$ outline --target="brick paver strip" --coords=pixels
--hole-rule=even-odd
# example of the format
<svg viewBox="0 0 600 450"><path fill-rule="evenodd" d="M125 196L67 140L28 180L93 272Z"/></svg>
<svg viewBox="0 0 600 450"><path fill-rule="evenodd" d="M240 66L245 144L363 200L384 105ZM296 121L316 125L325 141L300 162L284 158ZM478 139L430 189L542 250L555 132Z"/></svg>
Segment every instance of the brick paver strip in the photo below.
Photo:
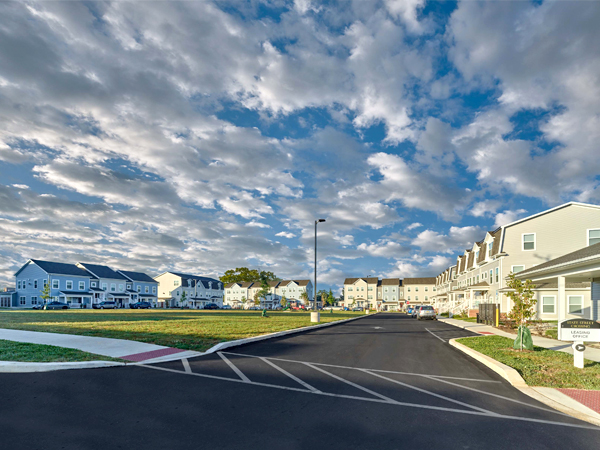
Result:
<svg viewBox="0 0 600 450"><path fill-rule="evenodd" d="M600 413L600 391L598 390L567 389L561 388L559 391L581 403L596 412Z"/></svg>
<svg viewBox="0 0 600 450"><path fill-rule="evenodd" d="M479 334L486 335L491 335L495 333L487 332L478 332Z"/></svg>
<svg viewBox="0 0 600 450"><path fill-rule="evenodd" d="M158 357L165 356L185 351L185 350L174 348L165 348L162 349L151 351L134 354L123 356L119 358L126 360L138 362Z"/></svg>

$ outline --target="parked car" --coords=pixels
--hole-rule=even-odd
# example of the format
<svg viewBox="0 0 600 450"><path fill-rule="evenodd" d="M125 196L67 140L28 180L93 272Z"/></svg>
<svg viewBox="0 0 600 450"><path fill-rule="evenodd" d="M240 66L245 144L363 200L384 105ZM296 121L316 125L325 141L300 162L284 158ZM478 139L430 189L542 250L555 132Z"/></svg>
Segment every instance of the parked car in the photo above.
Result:
<svg viewBox="0 0 600 450"><path fill-rule="evenodd" d="M361 307L356 307L352 308L352 311L363 311L363 308Z"/></svg>
<svg viewBox="0 0 600 450"><path fill-rule="evenodd" d="M223 305L221 309L225 309L230 310L232 309L231 305Z"/></svg>
<svg viewBox="0 0 600 450"><path fill-rule="evenodd" d="M411 315L412 318L416 318L421 307L422 306L418 306L414 307L412 312Z"/></svg>
<svg viewBox="0 0 600 450"><path fill-rule="evenodd" d="M45 305L39 304L35 304L37 305L33 305L32 308L34 310L39 310L43 309L43 306Z"/></svg>
<svg viewBox="0 0 600 450"><path fill-rule="evenodd" d="M427 319L436 320L436 314L434 308L430 305L425 305L420 308L417 317L418 320Z"/></svg>
<svg viewBox="0 0 600 450"><path fill-rule="evenodd" d="M130 304L130 308L133 309L149 309L152 307L151 303L144 301L140 301L135 303Z"/></svg>
<svg viewBox="0 0 600 450"><path fill-rule="evenodd" d="M52 301L44 305L43 309L48 310L66 309L70 309L68 304L56 301Z"/></svg>
<svg viewBox="0 0 600 450"><path fill-rule="evenodd" d="M291 309L294 310L307 310L306 306L302 304L297 304L299 305L295 305L291 306Z"/></svg>
<svg viewBox="0 0 600 450"><path fill-rule="evenodd" d="M203 309L210 310L216 310L221 308L215 303L209 303L205 305Z"/></svg>
<svg viewBox="0 0 600 450"><path fill-rule="evenodd" d="M412 307L408 307L406 311L406 312L408 315L412 315L412 313L414 308Z"/></svg>
<svg viewBox="0 0 600 450"><path fill-rule="evenodd" d="M93 304L93 308L96 309L114 309L118 308L118 306L117 302L113 301L102 301L102 302L95 304Z"/></svg>

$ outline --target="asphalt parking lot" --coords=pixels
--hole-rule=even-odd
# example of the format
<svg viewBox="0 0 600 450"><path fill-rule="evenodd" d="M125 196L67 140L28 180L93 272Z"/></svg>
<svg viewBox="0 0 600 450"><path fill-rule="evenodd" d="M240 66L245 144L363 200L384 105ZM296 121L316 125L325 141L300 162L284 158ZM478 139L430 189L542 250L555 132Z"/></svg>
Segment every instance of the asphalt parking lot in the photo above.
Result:
<svg viewBox="0 0 600 450"><path fill-rule="evenodd" d="M144 448L293 449L510 448L598 448L600 429L562 414L522 394L490 370L450 346L446 340L473 334L440 322L421 322L400 314L378 314L344 324L247 345L188 360L151 365L37 374L1 374L0 393L3 399L0 426L3 444L6 448L49 449Z"/></svg>

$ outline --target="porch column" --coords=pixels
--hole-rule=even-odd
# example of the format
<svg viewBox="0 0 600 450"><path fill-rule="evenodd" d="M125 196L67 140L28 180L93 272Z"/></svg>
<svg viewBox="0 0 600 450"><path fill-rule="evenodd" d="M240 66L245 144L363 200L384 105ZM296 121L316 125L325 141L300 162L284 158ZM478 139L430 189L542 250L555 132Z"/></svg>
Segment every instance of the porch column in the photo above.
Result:
<svg viewBox="0 0 600 450"><path fill-rule="evenodd" d="M565 320L567 304L566 301L566 280L564 276L557 276L558 286L557 310L558 322Z"/></svg>
<svg viewBox="0 0 600 450"><path fill-rule="evenodd" d="M591 316L592 320L597 321L600 319L600 278L593 278L591 285Z"/></svg>

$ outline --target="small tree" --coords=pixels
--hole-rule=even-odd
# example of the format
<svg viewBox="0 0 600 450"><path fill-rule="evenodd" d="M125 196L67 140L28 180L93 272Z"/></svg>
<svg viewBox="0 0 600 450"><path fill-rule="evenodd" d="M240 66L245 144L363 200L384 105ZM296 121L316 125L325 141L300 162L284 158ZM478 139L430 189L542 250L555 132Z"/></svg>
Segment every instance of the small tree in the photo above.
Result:
<svg viewBox="0 0 600 450"><path fill-rule="evenodd" d="M254 304L255 306L259 306L260 305L261 291L257 291L254 295Z"/></svg>
<svg viewBox="0 0 600 450"><path fill-rule="evenodd" d="M186 301L187 303L187 295L185 290L182 290L182 294L180 300L180 307L183 307L185 303Z"/></svg>
<svg viewBox="0 0 600 450"><path fill-rule="evenodd" d="M282 308L286 308L288 301L287 303L287 298L283 295L280 301L280 303L282 307Z"/></svg>
<svg viewBox="0 0 600 450"><path fill-rule="evenodd" d="M525 325L528 319L532 318L535 314L534 307L537 303L537 299L534 296L533 290L536 286L529 279L524 282L516 278L515 274L511 272L508 277L509 279L507 286L510 290L507 294L514 304L512 309L508 314L509 318L519 325L517 338L515 341L515 348L519 346L521 352L524 348L523 341L524 335L529 337L528 341L531 342L531 336L529 330ZM527 346L532 348L532 345Z"/></svg>
<svg viewBox="0 0 600 450"><path fill-rule="evenodd" d="M42 299L44 304L48 303L51 298L51 290L50 285L51 284L47 283L42 290L40 298Z"/></svg>
<svg viewBox="0 0 600 450"><path fill-rule="evenodd" d="M327 299L327 303L332 306L333 306L335 302L335 298L331 289L330 288Z"/></svg>
<svg viewBox="0 0 600 450"><path fill-rule="evenodd" d="M245 307L245 303L246 305L247 300L245 296L244 295L241 299L241 308L244 309Z"/></svg>
<svg viewBox="0 0 600 450"><path fill-rule="evenodd" d="M309 297L307 292L305 291L306 292L302 292L302 295L301 293L300 297L305 305L308 306L309 304Z"/></svg>

